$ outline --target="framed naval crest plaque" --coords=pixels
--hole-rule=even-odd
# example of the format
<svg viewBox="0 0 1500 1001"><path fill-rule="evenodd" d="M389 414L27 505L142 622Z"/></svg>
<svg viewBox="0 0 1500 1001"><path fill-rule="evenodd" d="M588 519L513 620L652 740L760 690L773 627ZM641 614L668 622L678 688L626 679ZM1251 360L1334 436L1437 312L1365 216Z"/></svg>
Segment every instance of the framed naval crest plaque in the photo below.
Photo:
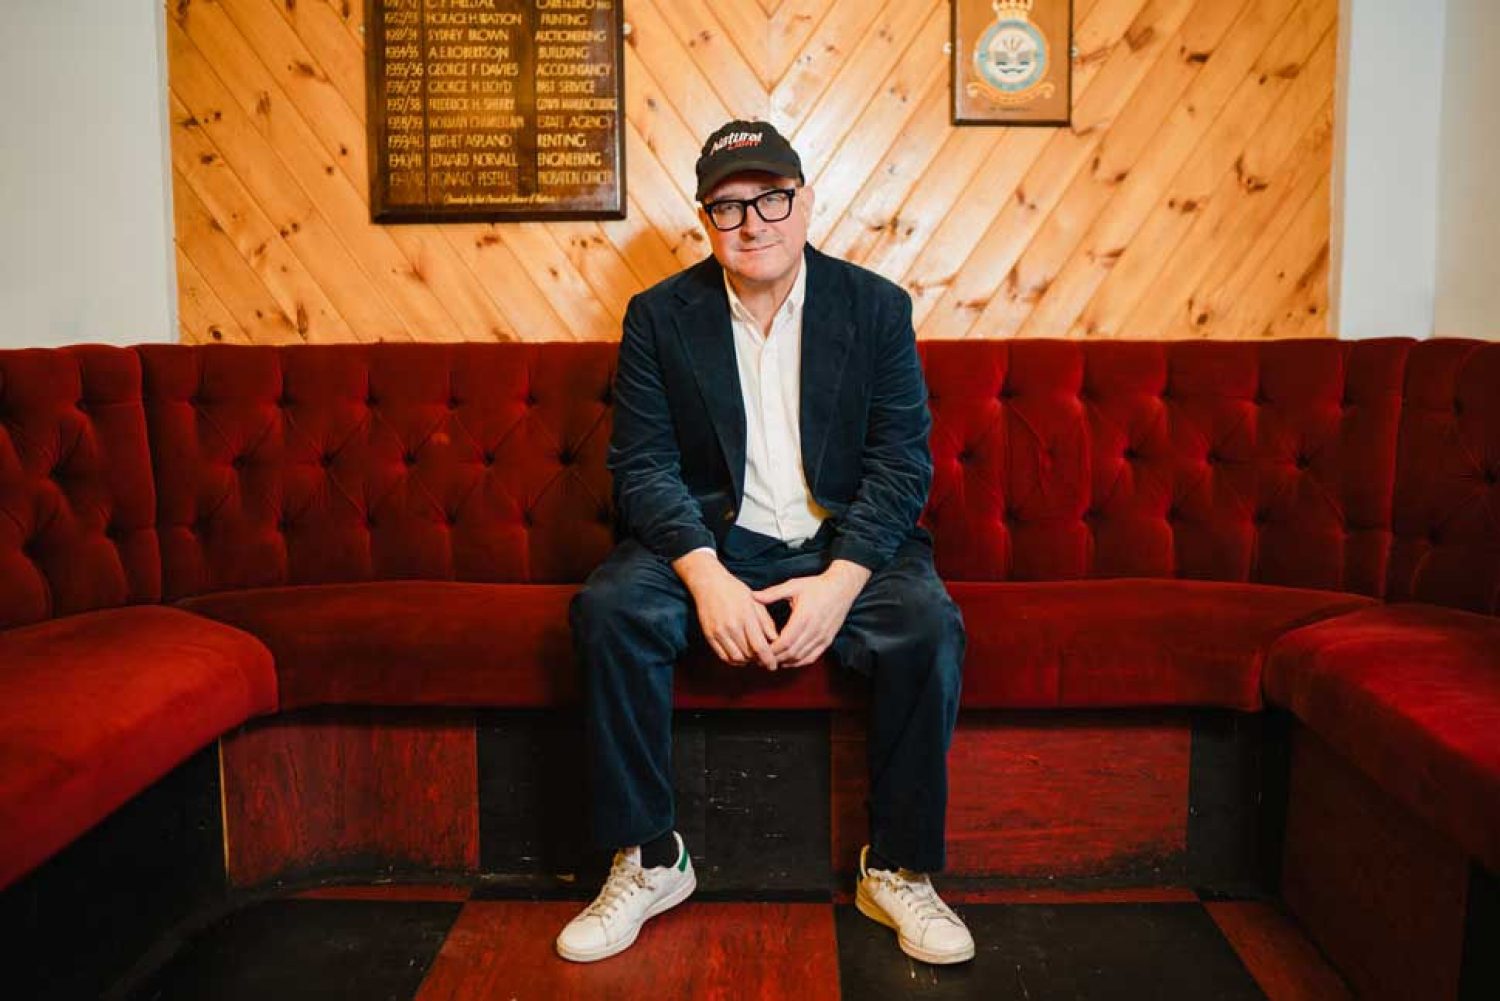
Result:
<svg viewBox="0 0 1500 1001"><path fill-rule="evenodd" d="M1018 125L1063 126L1070 124L1072 71L1072 0L953 0L952 67L953 123L957 125Z"/></svg>

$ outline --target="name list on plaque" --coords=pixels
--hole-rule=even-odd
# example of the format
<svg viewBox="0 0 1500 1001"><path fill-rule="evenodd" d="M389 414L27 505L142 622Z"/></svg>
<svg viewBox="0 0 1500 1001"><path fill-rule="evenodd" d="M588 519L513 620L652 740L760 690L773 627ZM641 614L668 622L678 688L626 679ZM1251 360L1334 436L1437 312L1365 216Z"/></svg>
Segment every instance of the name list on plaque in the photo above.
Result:
<svg viewBox="0 0 1500 1001"><path fill-rule="evenodd" d="M372 216L376 222L491 221L621 218L624 214L623 93L621 76L623 25L619 0L369 0L367 11L368 106Z"/></svg>

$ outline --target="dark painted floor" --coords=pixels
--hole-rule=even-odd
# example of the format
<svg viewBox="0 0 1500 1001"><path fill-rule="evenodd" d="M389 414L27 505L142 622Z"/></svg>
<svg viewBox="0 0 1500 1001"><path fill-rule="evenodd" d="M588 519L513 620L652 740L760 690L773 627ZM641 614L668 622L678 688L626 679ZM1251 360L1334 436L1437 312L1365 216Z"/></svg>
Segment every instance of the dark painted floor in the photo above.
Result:
<svg viewBox="0 0 1500 1001"><path fill-rule="evenodd" d="M1269 903L1199 900L1189 891L1173 889L1070 894L1011 892L948 895L975 934L979 952L972 963L942 969L910 961L897 950L892 932L864 918L847 902L693 901L652 921L631 951L601 963L578 967L555 958L551 940L579 902L482 899L450 887L351 887L327 889L246 907L197 936L132 997L133 1001L359 999L363 1001L456 1001L468 999L795 997L799 1000L896 998L973 999L1274 999L1348 997L1343 985L1287 918Z"/></svg>

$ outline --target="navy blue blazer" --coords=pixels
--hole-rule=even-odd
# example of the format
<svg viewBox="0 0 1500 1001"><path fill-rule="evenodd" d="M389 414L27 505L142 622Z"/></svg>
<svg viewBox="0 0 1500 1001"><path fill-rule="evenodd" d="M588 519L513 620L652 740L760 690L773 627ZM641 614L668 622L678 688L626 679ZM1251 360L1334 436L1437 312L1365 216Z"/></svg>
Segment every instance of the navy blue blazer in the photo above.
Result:
<svg viewBox="0 0 1500 1001"><path fill-rule="evenodd" d="M808 248L801 354L800 437L804 473L814 498L833 518L832 555L878 570L910 535L927 536L916 524L931 485L930 413L912 325L910 297L899 286L869 271ZM720 548L741 504L746 458L746 420L722 268L712 256L633 297L626 312L615 383L613 428L607 463L613 477L613 497L622 528L657 554L672 560L704 545Z"/></svg>

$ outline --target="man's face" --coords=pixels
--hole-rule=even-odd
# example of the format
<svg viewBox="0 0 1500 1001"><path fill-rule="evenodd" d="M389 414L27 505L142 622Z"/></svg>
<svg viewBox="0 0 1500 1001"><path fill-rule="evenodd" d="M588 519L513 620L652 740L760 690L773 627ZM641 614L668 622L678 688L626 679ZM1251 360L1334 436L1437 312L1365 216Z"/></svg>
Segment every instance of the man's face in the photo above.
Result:
<svg viewBox="0 0 1500 1001"><path fill-rule="evenodd" d="M712 224L703 208L699 208L700 221L707 233L714 256L739 284L749 286L773 284L793 273L802 256L814 201L812 188L804 186L797 189L796 180L758 171L733 175L716 186L705 199L705 204L724 199L751 199L773 188L796 189L790 216L778 222L764 222L754 207L746 207L744 224L731 231L720 231Z"/></svg>

